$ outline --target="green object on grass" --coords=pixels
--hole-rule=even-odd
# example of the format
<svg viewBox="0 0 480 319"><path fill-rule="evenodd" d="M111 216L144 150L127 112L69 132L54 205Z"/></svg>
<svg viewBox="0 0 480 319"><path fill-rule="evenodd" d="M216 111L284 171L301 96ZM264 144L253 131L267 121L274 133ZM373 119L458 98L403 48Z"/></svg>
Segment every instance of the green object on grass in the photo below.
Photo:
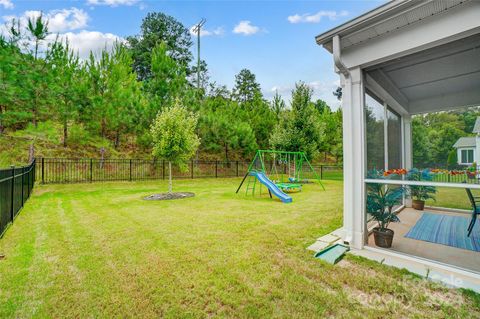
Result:
<svg viewBox="0 0 480 319"><path fill-rule="evenodd" d="M301 184L291 183L276 183L276 186L282 190L283 191L300 191L302 187L302 185Z"/></svg>
<svg viewBox="0 0 480 319"><path fill-rule="evenodd" d="M318 252L314 255L314 257L325 261L331 264L335 264L342 259L346 252L349 251L349 247L346 246L341 244L337 244L330 246Z"/></svg>

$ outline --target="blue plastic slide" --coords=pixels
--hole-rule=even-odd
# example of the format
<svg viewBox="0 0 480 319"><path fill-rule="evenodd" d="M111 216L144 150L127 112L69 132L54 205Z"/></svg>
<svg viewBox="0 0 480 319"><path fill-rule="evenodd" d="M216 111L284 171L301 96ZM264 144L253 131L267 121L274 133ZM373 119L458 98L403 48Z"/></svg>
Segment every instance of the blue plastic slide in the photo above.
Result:
<svg viewBox="0 0 480 319"><path fill-rule="evenodd" d="M272 182L264 173L260 172L254 172L250 172L250 174L255 177L264 185L270 190L270 192L280 199L282 202L286 203L290 203L292 202L292 198L285 193Z"/></svg>

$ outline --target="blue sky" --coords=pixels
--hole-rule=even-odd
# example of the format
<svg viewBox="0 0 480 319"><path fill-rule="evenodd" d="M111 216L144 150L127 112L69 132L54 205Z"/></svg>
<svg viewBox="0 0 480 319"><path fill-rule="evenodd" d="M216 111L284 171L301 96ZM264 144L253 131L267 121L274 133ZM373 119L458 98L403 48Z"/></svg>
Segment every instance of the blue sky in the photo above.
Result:
<svg viewBox="0 0 480 319"><path fill-rule="evenodd" d="M333 71L332 58L327 51L315 44L314 36L380 5L382 1L365 0L307 1L164 1L114 0L38 1L0 0L0 16L3 21L7 21L14 17L23 18L41 11L50 18L50 30L67 37L81 55L86 55L89 50L97 51L105 46L109 46L117 39L138 33L142 18L150 11L159 11L171 15L188 27L194 24L202 18L206 18L205 33L201 38L202 46L201 57L207 62L212 80L232 88L235 76L242 68L247 68L255 73L266 97L270 98L277 89L287 101L296 81L302 80L310 84L314 90L316 98L322 98L335 107L339 105L331 93L338 83L338 77Z"/></svg>

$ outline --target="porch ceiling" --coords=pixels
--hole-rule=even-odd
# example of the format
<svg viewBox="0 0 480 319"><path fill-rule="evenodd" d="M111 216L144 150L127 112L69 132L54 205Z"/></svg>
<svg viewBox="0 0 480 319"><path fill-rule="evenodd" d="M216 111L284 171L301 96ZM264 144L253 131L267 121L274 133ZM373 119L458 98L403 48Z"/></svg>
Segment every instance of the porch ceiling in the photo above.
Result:
<svg viewBox="0 0 480 319"><path fill-rule="evenodd" d="M480 33L475 35L443 45L371 67L366 69L366 73L381 86L400 104L411 114L439 111L459 107L480 105Z"/></svg>

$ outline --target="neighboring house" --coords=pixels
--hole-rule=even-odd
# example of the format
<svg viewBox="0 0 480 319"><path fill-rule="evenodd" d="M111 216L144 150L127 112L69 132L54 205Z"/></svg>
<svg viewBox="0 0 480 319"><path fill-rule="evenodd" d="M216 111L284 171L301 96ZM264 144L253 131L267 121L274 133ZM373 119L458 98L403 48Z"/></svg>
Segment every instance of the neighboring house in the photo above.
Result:
<svg viewBox="0 0 480 319"><path fill-rule="evenodd" d="M474 127L472 132L476 134L476 136L470 137L462 137L457 140L458 141L452 146L457 149L457 161L459 165L470 165L477 161L480 157L480 117L477 117Z"/></svg>

